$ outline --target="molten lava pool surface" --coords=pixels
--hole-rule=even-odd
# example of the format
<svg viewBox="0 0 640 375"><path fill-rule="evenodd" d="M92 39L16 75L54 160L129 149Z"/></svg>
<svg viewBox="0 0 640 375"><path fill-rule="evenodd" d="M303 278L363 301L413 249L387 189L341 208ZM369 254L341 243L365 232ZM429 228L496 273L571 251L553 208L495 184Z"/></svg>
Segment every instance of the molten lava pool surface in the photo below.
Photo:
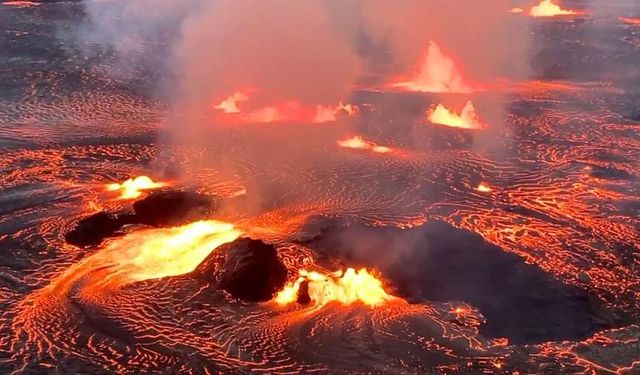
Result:
<svg viewBox="0 0 640 375"><path fill-rule="evenodd" d="M206 82L219 57L238 57L218 52L209 60L198 58L169 74L162 73L174 60L152 58L177 51L187 57L210 48L202 39L177 47L169 42L178 35L189 35L206 16L202 2L193 2L193 23L159 29L161 7L146 6L144 22L123 22L133 7L111 8L120 2L7 2L0 4L0 374L294 374L324 373L491 374L640 374L640 76L640 36L637 4L632 1L517 1L523 15L510 14L500 1L499 14L526 30L530 68L525 78L510 81L512 89L496 94L475 49L456 49L458 35L425 33L409 53L403 48L413 37L391 35L385 24L366 37L354 31L345 43L359 64L325 59L343 52L295 39L329 35L280 29L280 12L272 26L292 43L277 59L236 58L233 65L250 71L293 61L319 69L306 75L313 86L274 95L271 91L300 83L295 69L269 71L268 78L255 83L229 69ZM236 242L248 237L274 246L288 276L271 299L251 303L234 297L203 269ZM171 190L196 192L215 200L214 210L156 227L126 222L144 199ZM125 223L99 245L80 248L65 242L65 235L83 219L104 210ZM340 92L331 82L362 66L374 67ZM230 28L223 39L212 39L212 51L236 42L247 30ZM200 68L205 73L188 87L174 88L172 79L188 77ZM275 51L273 44L251 43L251 53ZM239 268L250 258L242 253L225 264ZM310 47L323 52L312 58L297 49ZM368 22L376 16L364 12L357 17ZM117 33L131 31L136 37L121 39ZM218 23L205 22L204 36ZM66 38L74 32L87 38Z"/></svg>

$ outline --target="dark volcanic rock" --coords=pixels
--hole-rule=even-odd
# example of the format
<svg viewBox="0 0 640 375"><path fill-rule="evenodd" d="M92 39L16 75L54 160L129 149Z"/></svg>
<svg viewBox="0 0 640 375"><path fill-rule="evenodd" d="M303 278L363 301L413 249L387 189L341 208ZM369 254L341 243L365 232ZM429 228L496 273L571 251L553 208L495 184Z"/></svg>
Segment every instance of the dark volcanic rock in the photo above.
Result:
<svg viewBox="0 0 640 375"><path fill-rule="evenodd" d="M335 220L319 231L315 222L309 230L316 234L314 239L305 241L306 245L325 255L338 258L352 265L361 265L378 269L395 288L394 293L415 302L430 301L464 301L478 307L487 320L480 328L480 333L488 337L507 337L512 343L525 344L565 340L581 340L600 330L625 325L627 318L608 310L585 290L563 283L534 265L527 264L522 258L487 242L477 234L453 227L443 222L433 221L420 227L404 230L396 228L375 228L357 224L341 225Z"/></svg>
<svg viewBox="0 0 640 375"><path fill-rule="evenodd" d="M118 214L101 212L80 220L74 229L65 234L66 243L81 247L99 245L106 238L116 236L118 231L125 225L132 224L140 224L152 226L158 226L179 225L209 217L216 208L215 201L208 196L189 192L171 191L154 192L141 200L133 204L134 214Z"/></svg>
<svg viewBox="0 0 640 375"><path fill-rule="evenodd" d="M133 205L136 223L154 226L179 225L190 221L207 218L214 211L215 207L215 203L209 196L188 192L164 191L153 193L141 200L135 202Z"/></svg>
<svg viewBox="0 0 640 375"><path fill-rule="evenodd" d="M296 298L297 303L302 304L306 304L304 305L311 303L311 298L309 294L309 281L305 280L300 285L297 295L297 300Z"/></svg>
<svg viewBox="0 0 640 375"><path fill-rule="evenodd" d="M283 288L287 280L288 274L287 269L277 255L277 251L274 246L261 241L246 238L242 238L218 248L212 255L216 259L212 262L206 259L198 273L208 279L212 272L216 281L220 288L228 292L236 298L252 302L269 301L277 292ZM215 269L211 270L212 264L215 264Z"/></svg>
<svg viewBox="0 0 640 375"><path fill-rule="evenodd" d="M75 228L65 235L65 241L70 244L81 247L98 245L106 238L115 236L117 231L127 224L132 224L132 217L129 215L117 215L105 212L100 212L79 221Z"/></svg>

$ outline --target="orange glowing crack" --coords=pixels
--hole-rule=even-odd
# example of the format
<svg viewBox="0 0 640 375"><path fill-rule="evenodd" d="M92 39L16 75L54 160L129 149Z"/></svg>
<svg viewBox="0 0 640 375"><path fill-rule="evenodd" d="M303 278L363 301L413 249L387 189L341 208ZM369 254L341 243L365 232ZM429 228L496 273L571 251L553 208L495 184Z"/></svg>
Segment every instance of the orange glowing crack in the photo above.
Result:
<svg viewBox="0 0 640 375"><path fill-rule="evenodd" d="M286 305L296 301L302 282L308 282L308 294L313 304L318 308L332 302L338 302L345 305L349 305L360 302L371 307L379 306L398 298L385 293L382 282L363 268L357 271L352 268L347 268L345 272L341 270L328 274L324 274L312 271L300 270L298 279L294 282L289 284L275 296L274 301L281 305Z"/></svg>
<svg viewBox="0 0 640 375"><path fill-rule="evenodd" d="M468 101L462 110L460 114L458 114L440 104L428 113L428 120L433 123L446 126L467 129L483 129L487 127L479 118L471 101Z"/></svg>
<svg viewBox="0 0 640 375"><path fill-rule="evenodd" d="M470 93L474 91L473 87L465 81L458 63L452 57L445 54L438 44L430 40L428 48L422 63L418 69L417 74L411 79L393 83L392 87L404 89L410 91L421 92L444 93Z"/></svg>
<svg viewBox="0 0 640 375"><path fill-rule="evenodd" d="M137 177L129 179L120 184L116 183L108 184L106 188L109 191L120 191L120 195L119 199L134 199L140 197L144 191L166 187L169 184L162 182L155 182L150 177L144 176L139 176Z"/></svg>

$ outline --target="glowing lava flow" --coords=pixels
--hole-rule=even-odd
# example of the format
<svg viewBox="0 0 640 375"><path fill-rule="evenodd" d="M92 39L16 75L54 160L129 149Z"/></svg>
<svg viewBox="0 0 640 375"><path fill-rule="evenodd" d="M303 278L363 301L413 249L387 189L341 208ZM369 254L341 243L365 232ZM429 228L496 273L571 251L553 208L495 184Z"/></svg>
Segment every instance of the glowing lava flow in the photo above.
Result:
<svg viewBox="0 0 640 375"><path fill-rule="evenodd" d="M220 246L238 238L243 233L231 224L213 220L205 220L174 228L146 229L133 232L110 242L93 254L71 267L49 286L60 291L68 290L72 284L85 278L84 292L96 292L115 289L135 282L185 274L192 271L213 251Z"/></svg>
<svg viewBox="0 0 640 375"><path fill-rule="evenodd" d="M298 293L303 282L308 282L308 294L313 304L320 307L332 302L338 302L345 305L360 302L372 307L379 306L397 298L386 293L380 281L363 268L358 271L349 267L345 272L339 271L325 275L312 271L300 270L298 279L294 283L290 283L281 291L277 294L274 300L277 304L285 305L297 301Z"/></svg>
<svg viewBox="0 0 640 375"><path fill-rule="evenodd" d="M631 25L640 26L640 18L634 18L620 17L620 20L626 24Z"/></svg>
<svg viewBox="0 0 640 375"><path fill-rule="evenodd" d="M142 195L143 191L161 188L167 186L167 183L155 182L150 178L146 176L139 176L127 180L121 184L117 183L109 184L107 186L107 191L121 191L120 199L135 199Z"/></svg>
<svg viewBox="0 0 640 375"><path fill-rule="evenodd" d="M232 116L217 118L224 122L235 122L239 121L247 123L270 123L290 121L297 121L313 123L324 123L337 121L338 117L343 114L350 116L357 114L358 108L353 105L340 103L334 106L328 106L318 105L314 107L305 106L300 104L294 100L288 101L275 105L271 105L244 111L239 106L239 104L248 102L252 93L258 92L257 88L244 92L238 91L212 107L217 111L221 111L223 114Z"/></svg>
<svg viewBox="0 0 640 375"><path fill-rule="evenodd" d="M460 68L453 58L444 54L442 50L435 42L431 41L422 64L419 69L418 73L411 80L399 82L392 84L393 87L406 89L410 91L440 93L472 93L474 90L464 79Z"/></svg>
<svg viewBox="0 0 640 375"><path fill-rule="evenodd" d="M562 9L559 5L555 4L553 0L542 0L539 4L532 7L529 12L529 15L533 17L549 17L560 16L577 15L581 13L571 10Z"/></svg>
<svg viewBox="0 0 640 375"><path fill-rule="evenodd" d="M466 129L483 129L487 127L484 123L481 122L471 101L468 101L462 111L459 115L446 108L442 104L438 104L438 106L428 114L428 120L435 124Z"/></svg>
<svg viewBox="0 0 640 375"><path fill-rule="evenodd" d="M336 142L340 147L347 148L364 150L371 151L378 153L389 153L393 151L391 148L383 146L376 145L375 143L364 140L361 136L354 136L354 137L344 140Z"/></svg>
<svg viewBox="0 0 640 375"><path fill-rule="evenodd" d="M41 4L37 2L27 1L8 1L0 3L0 5L11 6L23 8L24 7L30 7L39 5Z"/></svg>

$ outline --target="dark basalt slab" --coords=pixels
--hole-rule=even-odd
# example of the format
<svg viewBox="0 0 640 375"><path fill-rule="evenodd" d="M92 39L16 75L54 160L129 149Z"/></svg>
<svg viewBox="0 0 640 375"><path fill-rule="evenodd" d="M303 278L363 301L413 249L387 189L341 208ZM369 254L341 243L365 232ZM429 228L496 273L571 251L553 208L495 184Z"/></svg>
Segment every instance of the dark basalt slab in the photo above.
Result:
<svg viewBox="0 0 640 375"><path fill-rule="evenodd" d="M72 230L65 234L65 242L79 247L94 246L98 245L108 238L118 236L123 226L133 224L139 224L157 227L182 225L193 221L208 218L216 209L216 201L208 196L189 192L171 191L162 191L153 193L133 204L133 213L118 213L100 212L80 220Z"/></svg>
<svg viewBox="0 0 640 375"><path fill-rule="evenodd" d="M119 231L124 225L131 224L133 219L131 215L119 215L106 212L100 212L79 221L75 228L65 234L65 242L79 247L94 246L98 245L107 238L117 236Z"/></svg>
<svg viewBox="0 0 640 375"><path fill-rule="evenodd" d="M262 302L271 300L276 293L283 288L288 278L288 272L286 267L278 257L276 248L272 245L260 241L247 238L242 238L217 248L195 271L195 277L203 281L213 280L218 287L226 291L236 298L250 302Z"/></svg>
<svg viewBox="0 0 640 375"><path fill-rule="evenodd" d="M583 289L563 283L534 265L526 264L524 259L487 242L475 233L455 228L444 222L434 221L417 228L404 230L390 227L374 228L359 224L347 224L334 220L322 227L316 219L303 243L327 258L337 259L352 267L364 266L378 269L395 289L394 293L412 302L435 301L464 301L478 307L487 320L479 329L485 337L505 337L515 344L526 344L560 340L582 340L601 330L624 325L627 320L621 313L606 310L596 299Z"/></svg>
<svg viewBox="0 0 640 375"><path fill-rule="evenodd" d="M143 199L133 203L133 207L136 223L154 226L171 226L183 224L196 220L205 218L211 214L216 210L216 206L215 201L208 196L190 192L162 191L152 193Z"/></svg>

